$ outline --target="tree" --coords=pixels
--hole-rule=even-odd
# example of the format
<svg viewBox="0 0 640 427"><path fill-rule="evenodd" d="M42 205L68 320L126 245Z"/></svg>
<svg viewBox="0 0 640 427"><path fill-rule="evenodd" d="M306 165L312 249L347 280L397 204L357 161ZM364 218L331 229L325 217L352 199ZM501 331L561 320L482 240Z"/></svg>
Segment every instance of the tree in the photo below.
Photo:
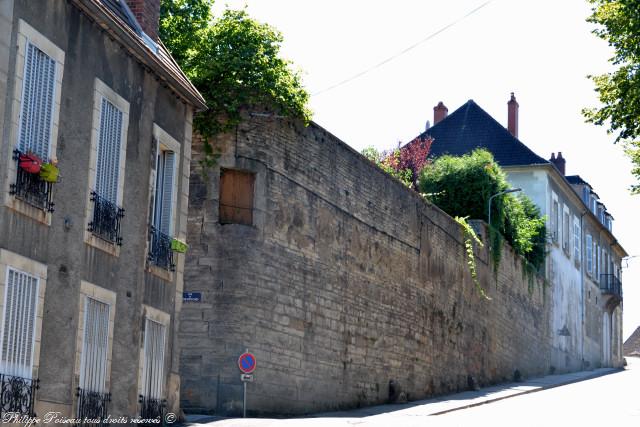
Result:
<svg viewBox="0 0 640 427"><path fill-rule="evenodd" d="M190 59L200 47L205 32L211 24L211 10L214 0L161 0L159 31L160 38L182 69L189 75L191 70Z"/></svg>
<svg viewBox="0 0 640 427"><path fill-rule="evenodd" d="M210 22L208 13L212 0L163 0L161 11L161 36L174 57L203 96L209 109L194 118L194 127L207 138L230 130L240 122L242 109L258 106L265 106L287 116L301 119L306 123L311 119L311 113L307 106L309 95L303 87L300 72L292 70L290 62L280 57L280 49L283 37L274 27L252 20L245 11L226 10L222 16Z"/></svg>
<svg viewBox="0 0 640 427"><path fill-rule="evenodd" d="M433 203L453 217L488 220L488 201L491 196L509 188L505 173L495 161L491 153L484 149L476 149L472 153L461 156L446 155L437 158L423 168L419 178L419 189ZM494 198L492 202L490 231L492 252L496 266L499 262L502 241L500 234L510 243L516 253L522 256L537 270L543 265L546 254L546 234L545 219L540 215L540 211L530 199L522 194L516 197L510 194L504 194Z"/></svg>
<svg viewBox="0 0 640 427"><path fill-rule="evenodd" d="M588 122L598 125L608 124L608 133L617 133L615 142L625 143L625 151L630 157L634 165L632 172L640 182L640 19L640 0L587 0L593 5L591 14L587 21L598 25L593 31L597 36L606 41L614 48L614 56L609 60L618 68L610 73L590 77L593 81L602 106L598 108L583 109L583 113ZM640 183L632 186L632 193L640 194Z"/></svg>

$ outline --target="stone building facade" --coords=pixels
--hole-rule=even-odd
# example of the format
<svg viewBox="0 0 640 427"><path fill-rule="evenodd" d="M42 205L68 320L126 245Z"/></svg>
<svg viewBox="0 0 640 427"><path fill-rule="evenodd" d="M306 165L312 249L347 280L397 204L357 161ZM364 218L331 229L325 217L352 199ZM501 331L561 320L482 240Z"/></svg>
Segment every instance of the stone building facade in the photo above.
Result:
<svg viewBox="0 0 640 427"><path fill-rule="evenodd" d="M204 108L203 100L165 51L139 24L122 0L1 0L0 5L0 284L1 341L0 367L3 395L0 411L43 414L51 410L73 417L157 415L163 404L167 412L178 410L180 381L176 334L181 301L184 255L171 251L171 237L186 238L186 226L193 110ZM160 0L129 0L132 6L145 1L158 10ZM7 392L22 399L9 401Z"/></svg>
<svg viewBox="0 0 640 427"><path fill-rule="evenodd" d="M549 372L550 365L549 296L540 280L524 276L520 259L506 246L496 276L489 264L488 248L475 248L479 282L491 299L483 298L472 281L464 253L464 238L458 223L389 176L330 133L313 123L309 127L263 112L248 114L235 131L211 142L222 152L216 167L202 172L202 141L194 139L188 228L189 254L185 268L185 290L197 296L182 306L180 329L182 404L184 411L239 414L242 407L242 384L236 359L246 348L258 358L254 381L246 386L248 414L293 414L382 403L405 397L411 400Z"/></svg>

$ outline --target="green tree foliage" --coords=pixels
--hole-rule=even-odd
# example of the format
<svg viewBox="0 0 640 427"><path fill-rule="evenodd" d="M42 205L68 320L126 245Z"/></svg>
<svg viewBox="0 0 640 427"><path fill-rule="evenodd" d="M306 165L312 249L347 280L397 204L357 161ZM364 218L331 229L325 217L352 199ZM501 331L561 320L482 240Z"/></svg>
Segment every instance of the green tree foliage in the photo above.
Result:
<svg viewBox="0 0 640 427"><path fill-rule="evenodd" d="M161 0L161 4L159 30L160 38L180 66L189 74L191 69L191 59L201 44L204 34L211 24L211 8L214 2L213 0Z"/></svg>
<svg viewBox="0 0 640 427"><path fill-rule="evenodd" d="M307 106L309 95L303 87L300 72L292 69L290 62L280 57L280 50L283 39L281 34L271 26L255 21L243 10L227 10L218 18L211 21L208 12L213 0L163 0L161 10L161 37L171 53L206 100L208 110L197 115L194 120L195 128L206 137L230 130L240 122L242 109L261 106L275 109L278 114L301 119L306 123L311 119L311 113Z"/></svg>
<svg viewBox="0 0 640 427"><path fill-rule="evenodd" d="M446 155L438 158L422 170L419 179L419 190L427 195L428 199L452 216L488 220L488 201L491 196L509 188L505 174L487 150L478 149L469 154L461 156L452 156ZM495 239L499 239L500 233L509 242L516 252L521 255L537 269L543 264L545 256L545 244L546 236L545 219L540 216L540 212L530 199L521 194L515 198L510 193L493 198L492 202L491 225L493 230L497 231ZM495 263L499 262L499 240L492 239L492 245Z"/></svg>
<svg viewBox="0 0 640 427"><path fill-rule="evenodd" d="M616 141L625 143L627 153L631 158L634 165L633 173L639 181L640 179L640 0L587 0L592 6L592 15L586 20L597 25L593 32L608 43L614 50L614 55L610 60L617 68L613 72L591 77L602 106L598 108L584 109L583 113L588 121L598 125L608 124L608 133L617 133ZM640 194L640 183L631 187L634 193Z"/></svg>

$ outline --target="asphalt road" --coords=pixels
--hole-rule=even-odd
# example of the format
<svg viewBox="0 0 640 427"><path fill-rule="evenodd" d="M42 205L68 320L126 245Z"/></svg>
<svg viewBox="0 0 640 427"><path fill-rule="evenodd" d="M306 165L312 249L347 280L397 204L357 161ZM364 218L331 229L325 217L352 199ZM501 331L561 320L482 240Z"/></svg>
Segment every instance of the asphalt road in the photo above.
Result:
<svg viewBox="0 0 640 427"><path fill-rule="evenodd" d="M193 426L230 427L345 427L351 426L368 427L399 426L404 427L423 426L486 426L497 427L506 426L545 427L549 426L584 427L608 426L623 427L640 427L640 358L627 358L628 364L627 369L600 377L571 384L512 397L470 408L457 410L440 415L429 415L430 409L424 404L363 417L358 413L340 413L340 416L332 416L283 420L269 419L229 419L203 424L192 424Z"/></svg>

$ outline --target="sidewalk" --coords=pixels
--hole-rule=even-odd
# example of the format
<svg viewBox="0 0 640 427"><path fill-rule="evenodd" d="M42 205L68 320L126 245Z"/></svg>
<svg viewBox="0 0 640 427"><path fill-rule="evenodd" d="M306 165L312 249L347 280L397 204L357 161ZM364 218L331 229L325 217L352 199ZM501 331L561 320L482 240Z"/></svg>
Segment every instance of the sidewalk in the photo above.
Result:
<svg viewBox="0 0 640 427"><path fill-rule="evenodd" d="M516 396L552 388L590 379L620 371L620 369L608 368L602 368L589 371L582 371L568 374L550 375L523 381L518 383L508 383L484 388L477 391L470 391L402 404L387 404L345 411L319 413L302 417L307 419L328 418L361 418L391 413L395 415L428 416L439 415L454 411L481 405ZM188 415L186 426L195 426L207 424L214 426L218 425L217 421L221 421L221 427L229 425L223 422L226 418L212 416L194 415ZM246 419L244 423L240 423L241 419L235 419L234 426L251 426L261 424L257 419Z"/></svg>

